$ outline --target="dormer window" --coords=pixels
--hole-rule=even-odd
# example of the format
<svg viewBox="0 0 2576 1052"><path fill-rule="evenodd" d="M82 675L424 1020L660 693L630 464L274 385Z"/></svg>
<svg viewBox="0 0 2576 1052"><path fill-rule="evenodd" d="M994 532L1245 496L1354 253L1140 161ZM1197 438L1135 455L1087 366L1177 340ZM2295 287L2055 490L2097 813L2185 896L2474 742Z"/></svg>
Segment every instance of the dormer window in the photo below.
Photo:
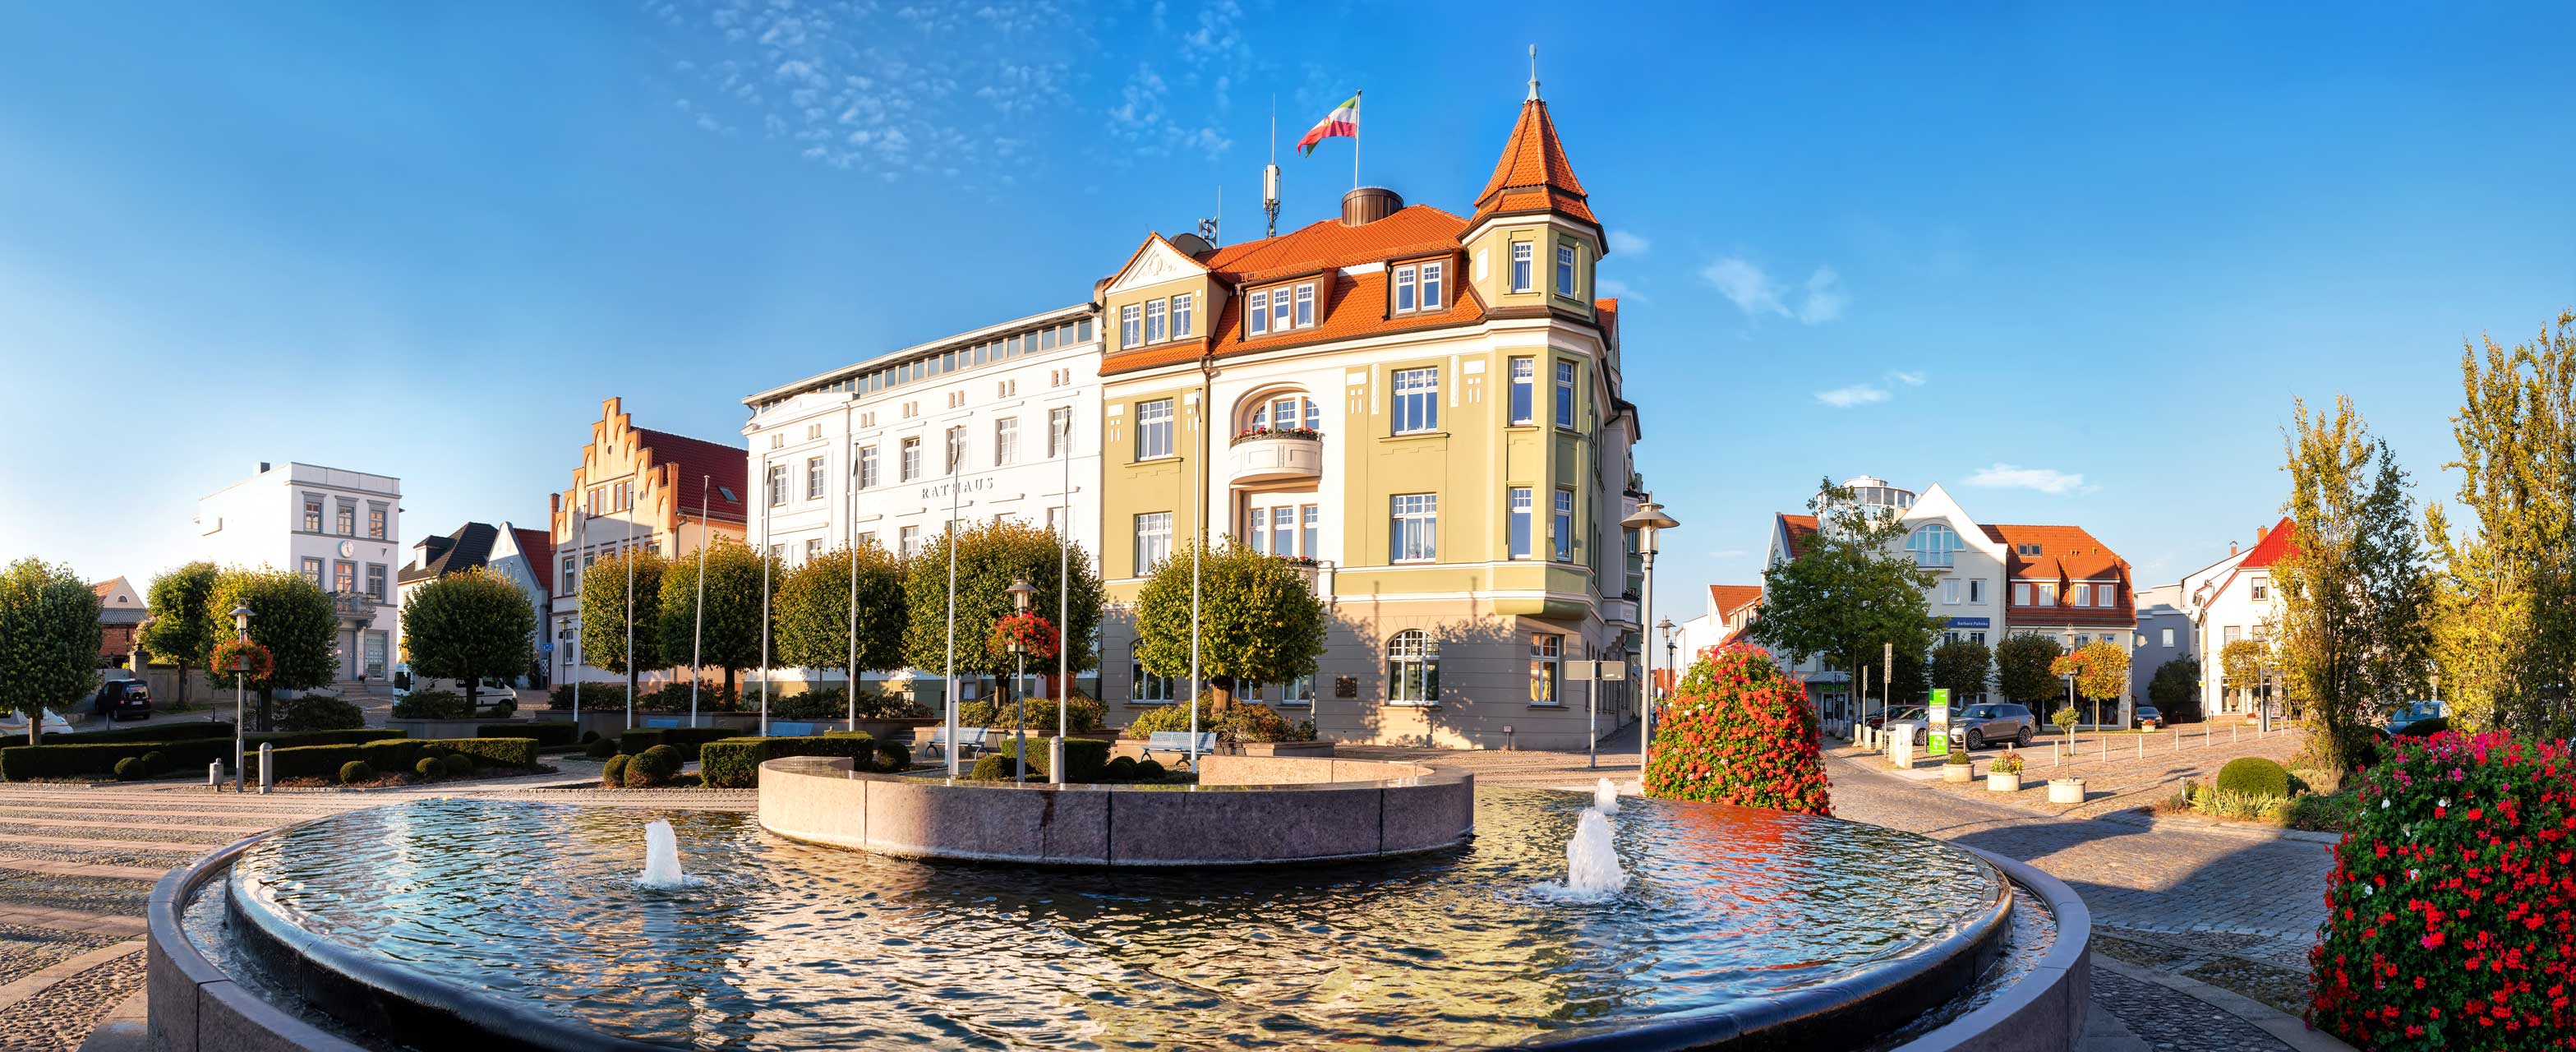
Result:
<svg viewBox="0 0 2576 1052"><path fill-rule="evenodd" d="M1394 267L1394 294L1393 313L1399 314L1434 311L1442 306L1442 263L1435 261L1405 265Z"/></svg>
<svg viewBox="0 0 2576 1052"><path fill-rule="evenodd" d="M1313 327L1315 315L1314 304L1315 286L1311 281L1290 286L1285 285L1249 292L1246 313L1246 336L1253 337Z"/></svg>

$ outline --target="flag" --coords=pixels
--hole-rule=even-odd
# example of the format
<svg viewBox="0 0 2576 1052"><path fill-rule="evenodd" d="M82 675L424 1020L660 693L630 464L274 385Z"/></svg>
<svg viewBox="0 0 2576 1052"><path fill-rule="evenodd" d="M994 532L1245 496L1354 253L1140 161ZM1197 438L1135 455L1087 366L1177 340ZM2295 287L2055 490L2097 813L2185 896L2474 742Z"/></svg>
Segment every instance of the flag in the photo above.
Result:
<svg viewBox="0 0 2576 1052"><path fill-rule="evenodd" d="M1356 138L1358 133L1360 94L1356 92L1353 96L1330 113L1311 129L1296 145L1300 155L1310 155L1322 139L1335 136Z"/></svg>

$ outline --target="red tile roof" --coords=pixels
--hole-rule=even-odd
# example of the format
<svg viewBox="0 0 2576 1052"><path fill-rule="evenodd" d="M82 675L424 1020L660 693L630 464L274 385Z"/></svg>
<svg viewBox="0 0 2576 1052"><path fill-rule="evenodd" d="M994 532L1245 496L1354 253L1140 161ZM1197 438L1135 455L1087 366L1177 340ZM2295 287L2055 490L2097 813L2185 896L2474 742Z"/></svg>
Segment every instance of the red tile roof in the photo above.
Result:
<svg viewBox="0 0 2576 1052"><path fill-rule="evenodd" d="M530 565L531 572L536 575L540 588L550 592L554 574L552 570L552 544L550 535L545 531L513 527L512 534L518 546Z"/></svg>
<svg viewBox="0 0 2576 1052"><path fill-rule="evenodd" d="M1468 224L1458 216L1432 205L1414 204L1383 218L1357 227L1343 225L1339 219L1322 220L1284 235L1216 248L1199 260L1231 283L1249 283L1316 271L1328 267L1348 267L1400 257L1455 251Z"/></svg>
<svg viewBox="0 0 2576 1052"><path fill-rule="evenodd" d="M1710 611L1723 620L1745 606L1758 602L1762 595L1762 587L1758 585L1710 585Z"/></svg>
<svg viewBox="0 0 2576 1052"><path fill-rule="evenodd" d="M2291 518L2285 516L2269 530L2239 564L2240 568L2261 568L2270 566L2279 559L2294 552L2296 548L2293 538L2295 523Z"/></svg>
<svg viewBox="0 0 2576 1052"><path fill-rule="evenodd" d="M1812 515L1780 514L1778 519L1785 532L1789 558L1795 559L1803 552L1805 540L1818 531L1818 518Z"/></svg>
<svg viewBox="0 0 2576 1052"><path fill-rule="evenodd" d="M2134 593L2127 563L2086 531L2077 526L2005 524L1980 527L1988 538L2007 546L2007 579L2018 582L2058 584L2057 605L2051 606L2007 605L2007 619L2014 626L2130 627L2135 625ZM2111 607L2070 605L2073 583L2110 580L2119 591ZM2039 555L2024 556L2021 545L2038 544Z"/></svg>
<svg viewBox="0 0 2576 1052"><path fill-rule="evenodd" d="M651 462L657 465L674 464L679 467L678 493L682 515L696 517L702 500L702 483L717 487L704 495L708 519L738 522L746 521L745 508L747 450L656 430L635 428L639 446L652 451Z"/></svg>
<svg viewBox="0 0 2576 1052"><path fill-rule="evenodd" d="M1597 225L1597 220L1589 210L1585 192L1574 173L1544 102L1533 98L1524 104L1519 119L1488 183L1476 200L1476 214L1468 225L1472 226L1495 214L1546 211L1554 211Z"/></svg>

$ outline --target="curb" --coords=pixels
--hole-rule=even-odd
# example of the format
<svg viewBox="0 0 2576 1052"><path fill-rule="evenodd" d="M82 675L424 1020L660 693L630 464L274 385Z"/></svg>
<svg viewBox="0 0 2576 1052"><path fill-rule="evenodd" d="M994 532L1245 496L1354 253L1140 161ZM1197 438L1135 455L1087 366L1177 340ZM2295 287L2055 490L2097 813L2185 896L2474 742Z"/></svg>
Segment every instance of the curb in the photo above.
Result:
<svg viewBox="0 0 2576 1052"><path fill-rule="evenodd" d="M2096 816L2094 820L2154 830L2204 833L2254 839L2312 843L2331 847L2342 843L2345 836L2338 834L2158 816L2139 813L2135 809Z"/></svg>
<svg viewBox="0 0 2576 1052"><path fill-rule="evenodd" d="M2357 1052L2353 1047L2326 1033L2309 1029L2305 1022L2245 996L2185 977L2128 963L2097 954L2090 959L2092 965L2133 980L2153 984L2194 998L2237 1017L2269 1034L2298 1052Z"/></svg>

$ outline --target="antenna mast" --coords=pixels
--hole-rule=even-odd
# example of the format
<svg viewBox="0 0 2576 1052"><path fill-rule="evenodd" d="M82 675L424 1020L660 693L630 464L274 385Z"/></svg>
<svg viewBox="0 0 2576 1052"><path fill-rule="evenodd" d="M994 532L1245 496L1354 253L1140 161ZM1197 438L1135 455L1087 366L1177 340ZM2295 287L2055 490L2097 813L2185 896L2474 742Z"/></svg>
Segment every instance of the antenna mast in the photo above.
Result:
<svg viewBox="0 0 2576 1052"><path fill-rule="evenodd" d="M1219 231L1222 214L1222 184L1217 189L1217 216L1200 220L1197 226L1198 234L1212 246L1219 244Z"/></svg>
<svg viewBox="0 0 2576 1052"><path fill-rule="evenodd" d="M1267 219L1265 237L1276 237L1276 222L1280 208L1280 169L1276 162L1276 104L1274 95L1272 102L1270 146L1270 161L1263 170L1263 206Z"/></svg>

